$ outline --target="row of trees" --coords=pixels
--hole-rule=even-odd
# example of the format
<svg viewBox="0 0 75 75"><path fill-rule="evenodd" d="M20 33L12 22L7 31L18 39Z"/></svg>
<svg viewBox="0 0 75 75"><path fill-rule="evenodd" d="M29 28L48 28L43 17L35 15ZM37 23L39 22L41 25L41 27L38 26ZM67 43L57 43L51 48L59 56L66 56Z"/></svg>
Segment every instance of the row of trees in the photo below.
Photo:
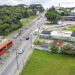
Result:
<svg viewBox="0 0 75 75"><path fill-rule="evenodd" d="M34 11L36 14L38 10L40 12L42 13L44 10L44 9L41 4L32 4L32 6L31 4L29 8L33 10L31 11Z"/></svg>
<svg viewBox="0 0 75 75"><path fill-rule="evenodd" d="M12 32L17 29L21 27L22 27L22 25L20 21L21 18L27 18L27 17L36 15L37 14L33 11L34 10L29 7L24 7L24 5L13 6L9 6L3 5L5 6L0 6L0 35L6 35L10 33L11 32ZM39 8L38 11L40 11Z"/></svg>
<svg viewBox="0 0 75 75"><path fill-rule="evenodd" d="M60 53L65 54L75 55L75 47L70 44L67 44L65 45L60 49ZM52 54L53 53L58 53L59 47L53 44L54 45L51 45Z"/></svg>
<svg viewBox="0 0 75 75"><path fill-rule="evenodd" d="M71 10L66 8L61 8L59 9L63 12L61 12L61 16L67 16L71 14Z"/></svg>
<svg viewBox="0 0 75 75"><path fill-rule="evenodd" d="M56 11L55 10L54 8L50 8L45 15L48 21L52 24L54 24L58 22L58 20L62 19L61 18L60 14Z"/></svg>

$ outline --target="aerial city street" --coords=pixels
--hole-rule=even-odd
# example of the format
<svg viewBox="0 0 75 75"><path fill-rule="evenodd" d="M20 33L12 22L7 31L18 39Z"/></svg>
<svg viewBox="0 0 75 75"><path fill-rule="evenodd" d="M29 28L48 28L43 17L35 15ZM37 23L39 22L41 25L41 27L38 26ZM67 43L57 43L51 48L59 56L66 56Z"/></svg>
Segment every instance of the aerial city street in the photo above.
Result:
<svg viewBox="0 0 75 75"><path fill-rule="evenodd" d="M57 1L52 0L42 1L43 0L29 1L31 0L26 1L22 0L22 1L15 0L11 0L5 1L5 2L1 0L0 3L0 75L75 75L75 36L75 1L71 0L63 2L63 0L55 0Z"/></svg>

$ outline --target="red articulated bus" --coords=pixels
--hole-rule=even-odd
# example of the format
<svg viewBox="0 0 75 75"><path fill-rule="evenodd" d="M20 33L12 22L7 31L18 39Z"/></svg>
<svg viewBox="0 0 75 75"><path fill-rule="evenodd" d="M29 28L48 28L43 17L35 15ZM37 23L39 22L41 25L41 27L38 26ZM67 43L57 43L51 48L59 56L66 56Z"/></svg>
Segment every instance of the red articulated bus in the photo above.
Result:
<svg viewBox="0 0 75 75"><path fill-rule="evenodd" d="M5 43L2 43L4 44L0 46L0 55L1 55L14 44L13 43L11 40L6 41Z"/></svg>

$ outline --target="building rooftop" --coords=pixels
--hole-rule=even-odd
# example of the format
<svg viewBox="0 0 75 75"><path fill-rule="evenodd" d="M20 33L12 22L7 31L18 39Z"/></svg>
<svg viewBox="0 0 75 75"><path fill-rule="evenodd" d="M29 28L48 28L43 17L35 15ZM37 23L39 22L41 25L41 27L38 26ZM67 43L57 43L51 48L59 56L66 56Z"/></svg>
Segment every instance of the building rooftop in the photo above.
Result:
<svg viewBox="0 0 75 75"><path fill-rule="evenodd" d="M61 30L63 31L43 31L40 36L47 38L53 39L62 40L68 41L75 42L75 32L71 31L65 31ZM47 36L46 37L46 35L47 35ZM47 37L48 36L50 37Z"/></svg>
<svg viewBox="0 0 75 75"><path fill-rule="evenodd" d="M50 31L44 31L40 34L50 34L52 32Z"/></svg>

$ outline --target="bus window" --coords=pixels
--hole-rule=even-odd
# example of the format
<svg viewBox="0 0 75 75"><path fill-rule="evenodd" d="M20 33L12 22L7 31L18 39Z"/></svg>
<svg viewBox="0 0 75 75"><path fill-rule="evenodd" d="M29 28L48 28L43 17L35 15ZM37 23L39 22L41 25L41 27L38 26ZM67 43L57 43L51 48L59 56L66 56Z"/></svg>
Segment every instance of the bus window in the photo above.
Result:
<svg viewBox="0 0 75 75"><path fill-rule="evenodd" d="M0 49L0 55L1 55L6 51L6 47L4 45L4 47Z"/></svg>
<svg viewBox="0 0 75 75"><path fill-rule="evenodd" d="M6 45L8 46L13 43L11 42Z"/></svg>
<svg viewBox="0 0 75 75"><path fill-rule="evenodd" d="M6 47L4 46L1 50L0 48L0 52L4 50Z"/></svg>

